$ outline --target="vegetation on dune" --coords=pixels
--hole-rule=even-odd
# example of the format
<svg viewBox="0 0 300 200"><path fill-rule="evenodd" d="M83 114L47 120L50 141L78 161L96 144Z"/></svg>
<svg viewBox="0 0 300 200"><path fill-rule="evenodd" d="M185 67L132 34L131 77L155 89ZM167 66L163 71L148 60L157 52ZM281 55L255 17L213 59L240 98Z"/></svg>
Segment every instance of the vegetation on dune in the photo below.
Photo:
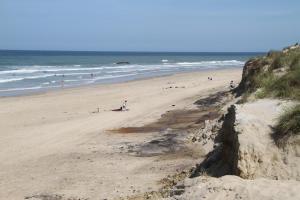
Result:
<svg viewBox="0 0 300 200"><path fill-rule="evenodd" d="M254 84L256 89L258 89L256 95L258 98L273 97L300 100L300 49L296 49L286 53L276 53L276 55L273 55L273 61L267 71L259 73L254 79Z"/></svg>
<svg viewBox="0 0 300 200"><path fill-rule="evenodd" d="M275 140L277 144L281 145L285 143L287 138L293 135L300 135L300 106L299 104L294 107L287 110L279 117L277 124L275 127L275 131L273 135L273 137Z"/></svg>
<svg viewBox="0 0 300 200"><path fill-rule="evenodd" d="M267 56L252 59L246 63L243 74L243 78L239 88L243 93L241 102L246 102L253 93L256 98L264 98L268 97L286 99L300 101L300 48L297 43L295 46L289 47L281 51L275 51L269 52ZM273 135L276 143L279 144L285 144L290 136L300 134L300 104L284 112L278 119L275 127L275 131Z"/></svg>
<svg viewBox="0 0 300 200"><path fill-rule="evenodd" d="M291 70L282 76L281 77L277 77L272 73L265 73L261 75L259 75L257 79L258 79L259 89L256 95L259 98L270 97L274 97L291 99L300 100L300 68L299 68L295 70Z"/></svg>

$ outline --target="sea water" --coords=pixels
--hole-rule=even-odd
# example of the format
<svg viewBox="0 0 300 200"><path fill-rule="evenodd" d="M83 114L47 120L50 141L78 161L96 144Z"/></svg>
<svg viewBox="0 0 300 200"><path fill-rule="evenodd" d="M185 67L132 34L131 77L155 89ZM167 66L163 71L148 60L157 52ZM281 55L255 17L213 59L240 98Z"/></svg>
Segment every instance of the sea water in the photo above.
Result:
<svg viewBox="0 0 300 200"><path fill-rule="evenodd" d="M50 51L6 51L2 50L0 53L0 96L6 96L19 95L48 90L72 87L91 84L97 84L114 83L127 81L150 77L175 74L176 73L198 71L213 69L242 68L247 59L263 54L258 52L244 53L191 53L143 52L94 52ZM119 65L118 62L124 62Z"/></svg>

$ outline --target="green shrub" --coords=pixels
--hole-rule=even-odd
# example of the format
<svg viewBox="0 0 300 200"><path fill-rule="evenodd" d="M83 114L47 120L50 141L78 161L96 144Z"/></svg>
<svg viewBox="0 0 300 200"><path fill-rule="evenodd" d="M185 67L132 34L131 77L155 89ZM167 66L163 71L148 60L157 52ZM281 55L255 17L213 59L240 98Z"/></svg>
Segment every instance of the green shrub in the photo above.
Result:
<svg viewBox="0 0 300 200"><path fill-rule="evenodd" d="M272 63L270 68L271 72L272 70L284 67L287 68L292 68L293 66L294 65L299 64L300 58L300 51L299 49L296 49L292 50L288 51L290 52L284 53L280 52L275 54L272 54L267 58L272 59Z"/></svg>
<svg viewBox="0 0 300 200"><path fill-rule="evenodd" d="M256 78L257 86L260 88L268 88L272 86L277 79L276 78L273 73L266 72L266 73L261 74Z"/></svg>
<svg viewBox="0 0 300 200"><path fill-rule="evenodd" d="M287 73L281 77L268 80L264 81L268 83L266 84L265 82L264 88L267 92L269 94L272 96L280 98L296 99L300 100L300 69L298 70L292 70Z"/></svg>
<svg viewBox="0 0 300 200"><path fill-rule="evenodd" d="M282 52L280 51L272 50L268 52L267 57L267 58L274 59L282 54Z"/></svg>
<svg viewBox="0 0 300 200"><path fill-rule="evenodd" d="M300 69L300 56L296 57L295 57L291 63L291 69L293 70Z"/></svg>
<svg viewBox="0 0 300 200"><path fill-rule="evenodd" d="M268 71L259 73L253 80L256 89L259 89L256 95L257 98L273 97L300 100L300 50L296 49L284 54L285 53L277 53L272 55L273 61L269 70ZM277 77L272 70L283 67L284 66L287 72L280 77Z"/></svg>
<svg viewBox="0 0 300 200"><path fill-rule="evenodd" d="M271 96L272 91L272 87L276 82L278 78L275 77L273 73L267 72L266 72L257 76L254 81L257 83L255 83L258 89L256 95L257 98L264 98L268 96Z"/></svg>
<svg viewBox="0 0 300 200"><path fill-rule="evenodd" d="M283 58L282 56L278 56L274 59L273 63L272 63L270 68L271 70L280 68L284 67L284 63Z"/></svg>
<svg viewBox="0 0 300 200"><path fill-rule="evenodd" d="M299 135L300 133L300 106L299 104L285 111L278 119L278 121L275 127L275 131L273 135L274 140L275 138L276 143L280 145L284 145L288 138L293 135Z"/></svg>

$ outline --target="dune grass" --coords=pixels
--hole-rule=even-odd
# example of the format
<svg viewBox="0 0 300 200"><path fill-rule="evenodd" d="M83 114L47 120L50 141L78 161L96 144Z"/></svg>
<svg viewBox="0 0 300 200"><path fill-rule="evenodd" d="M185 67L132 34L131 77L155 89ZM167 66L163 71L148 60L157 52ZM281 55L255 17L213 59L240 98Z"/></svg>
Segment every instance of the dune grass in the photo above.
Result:
<svg viewBox="0 0 300 200"><path fill-rule="evenodd" d="M255 95L259 98L271 97L280 98L299 100L300 100L300 67L299 69L290 71L284 75L280 77L276 77L275 75L271 73L265 74L258 76L259 82L259 88L260 88L259 92Z"/></svg>
<svg viewBox="0 0 300 200"><path fill-rule="evenodd" d="M268 71L261 73L254 78L255 85L259 90L256 95L259 98L272 97L289 99L300 100L300 51L295 51L286 55L277 54L275 58ZM274 70L278 69L282 68L286 70L283 75L279 76L274 73Z"/></svg>
<svg viewBox="0 0 300 200"><path fill-rule="evenodd" d="M300 48L290 50L287 52L269 52L267 56L257 59L257 65L260 67L256 74L252 75L252 79L251 86L244 94L242 100L246 101L250 93L254 92L256 98L268 98L266 97L285 99L300 101ZM300 104L287 110L277 119L277 123L274 129L273 137L276 143L283 146L287 143L289 136L300 134ZM266 69L265 66L270 66Z"/></svg>
<svg viewBox="0 0 300 200"><path fill-rule="evenodd" d="M275 130L273 134L273 138L275 139L276 143L280 145L284 145L288 138L292 136L293 135L300 135L300 104L297 105L285 111L279 118L277 123L275 127Z"/></svg>

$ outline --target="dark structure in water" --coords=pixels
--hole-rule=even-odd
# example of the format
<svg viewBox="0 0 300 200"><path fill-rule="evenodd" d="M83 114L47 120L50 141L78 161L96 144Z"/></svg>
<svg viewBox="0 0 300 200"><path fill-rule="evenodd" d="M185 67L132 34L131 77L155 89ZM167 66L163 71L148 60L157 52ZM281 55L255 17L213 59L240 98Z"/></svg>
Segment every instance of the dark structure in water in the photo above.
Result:
<svg viewBox="0 0 300 200"><path fill-rule="evenodd" d="M131 63L126 61L123 61L115 63L119 65L122 64L129 64Z"/></svg>

